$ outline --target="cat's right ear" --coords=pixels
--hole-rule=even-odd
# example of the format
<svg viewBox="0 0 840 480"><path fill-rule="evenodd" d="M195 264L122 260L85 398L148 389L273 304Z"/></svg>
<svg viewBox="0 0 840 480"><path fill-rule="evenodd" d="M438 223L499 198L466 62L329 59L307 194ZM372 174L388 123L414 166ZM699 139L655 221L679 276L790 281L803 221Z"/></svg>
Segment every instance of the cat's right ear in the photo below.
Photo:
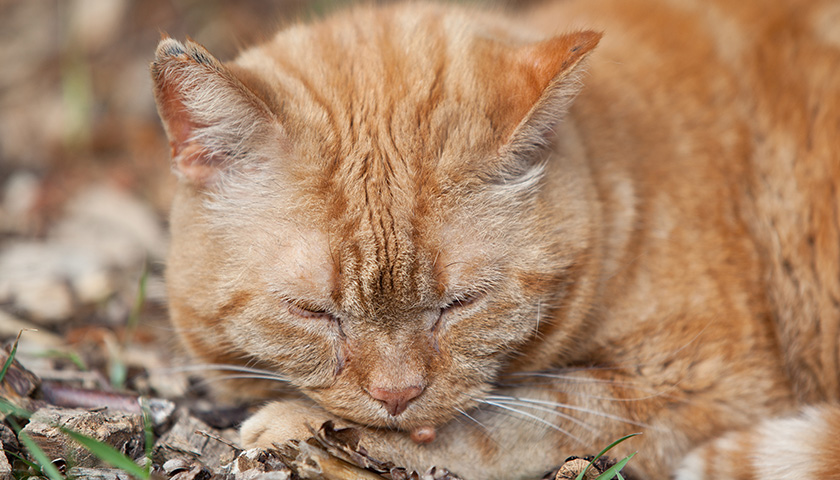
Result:
<svg viewBox="0 0 840 480"><path fill-rule="evenodd" d="M277 124L272 113L265 104L221 63L199 44L189 40L184 43L165 37L159 43L151 70L157 107L170 143L173 169L180 179L201 188L213 186L226 171L242 168L252 160L253 149L274 132Z"/></svg>
<svg viewBox="0 0 840 480"><path fill-rule="evenodd" d="M580 31L554 37L544 41L522 47L514 52L515 64L520 73L530 81L526 82L530 88L522 89L517 96L521 110L527 110L512 134L506 146L507 150L515 156L526 157L546 143L545 137L564 116L572 100L583 86L579 79L583 62L598 44L602 37L602 33L591 31Z"/></svg>

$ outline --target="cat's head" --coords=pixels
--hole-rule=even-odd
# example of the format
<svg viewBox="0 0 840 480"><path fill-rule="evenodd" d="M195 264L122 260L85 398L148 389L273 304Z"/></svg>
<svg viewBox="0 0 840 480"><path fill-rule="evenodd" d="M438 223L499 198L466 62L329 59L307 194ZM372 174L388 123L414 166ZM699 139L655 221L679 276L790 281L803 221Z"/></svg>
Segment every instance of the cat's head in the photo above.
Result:
<svg viewBox="0 0 840 480"><path fill-rule="evenodd" d="M266 44L247 50L236 61L224 65L196 43L162 39L152 68L156 99L172 148L173 168L180 180L171 220L173 238L167 273L172 318L190 350L205 362L252 364L273 370L335 414L366 424L411 428L442 423L494 386L499 371L515 364L543 367L562 356L580 322L579 290L587 288L582 266L592 255L591 222L585 210L592 194L574 170L546 153L556 128L577 90L580 63L599 41L599 33L579 32L539 41L475 13L429 5L408 5L383 9L359 8L315 25L290 28ZM529 351L549 342L551 353Z"/></svg>

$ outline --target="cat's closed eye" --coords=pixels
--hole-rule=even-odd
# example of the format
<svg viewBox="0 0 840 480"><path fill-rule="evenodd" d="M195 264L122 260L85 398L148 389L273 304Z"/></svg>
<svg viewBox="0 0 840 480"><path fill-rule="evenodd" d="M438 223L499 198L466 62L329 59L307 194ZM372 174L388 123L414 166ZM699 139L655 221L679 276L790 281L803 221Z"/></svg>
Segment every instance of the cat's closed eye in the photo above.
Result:
<svg viewBox="0 0 840 480"><path fill-rule="evenodd" d="M471 293L457 296L440 310L444 313L454 311L471 306L475 304L485 296L480 293Z"/></svg>
<svg viewBox="0 0 840 480"><path fill-rule="evenodd" d="M287 302L287 308L289 312L296 316L309 319L337 320L334 316L325 310L311 305L302 304L299 302Z"/></svg>
<svg viewBox="0 0 840 480"><path fill-rule="evenodd" d="M457 314L462 310L465 310L469 307L473 306L478 303L483 299L484 295L483 293L474 293L470 294L454 295L454 299L441 308L437 319L435 323L432 327L432 332L437 332L446 318L452 315Z"/></svg>

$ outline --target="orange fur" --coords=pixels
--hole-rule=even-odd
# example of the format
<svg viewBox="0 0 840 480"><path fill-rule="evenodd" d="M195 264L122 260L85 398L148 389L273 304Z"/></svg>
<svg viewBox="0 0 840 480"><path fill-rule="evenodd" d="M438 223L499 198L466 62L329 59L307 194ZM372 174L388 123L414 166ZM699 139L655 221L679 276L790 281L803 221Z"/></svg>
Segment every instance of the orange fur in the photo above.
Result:
<svg viewBox="0 0 840 480"><path fill-rule="evenodd" d="M639 449L630 467L644 478L810 478L786 469L744 468L740 458L770 447L801 453L800 444L777 439L787 426L800 433L818 427L819 439L840 438L840 321L840 150L835 136L840 120L840 29L824 19L840 17L840 10L829 1L572 0L547 2L519 16L426 4L355 8L317 23L292 27L224 65L195 43L163 39L152 67L159 110L172 145L174 169L181 179L172 212L172 244L167 273L172 318L188 348L203 362L253 365L281 375L307 399L273 401L242 427L244 444L261 447L305 432L304 423L327 419L369 427L364 442L372 454L418 468L437 463L473 479L539 475L572 454L588 455L631 430L646 434L616 448L616 457ZM840 472L840 462L830 439L812 444L811 472ZM272 395L273 383L238 383L242 395ZM777 452L760 452L775 465Z"/></svg>

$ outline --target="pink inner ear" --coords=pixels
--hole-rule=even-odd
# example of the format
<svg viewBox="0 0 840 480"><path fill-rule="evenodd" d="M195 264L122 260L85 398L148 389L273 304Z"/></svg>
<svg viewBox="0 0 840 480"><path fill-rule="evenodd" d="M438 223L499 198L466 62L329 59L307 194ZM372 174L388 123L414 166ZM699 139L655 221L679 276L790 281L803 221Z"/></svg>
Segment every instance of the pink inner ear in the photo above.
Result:
<svg viewBox="0 0 840 480"><path fill-rule="evenodd" d="M173 145L173 164L177 172L193 183L199 185L208 185L218 176L218 165L221 161L215 161L211 152L195 142L192 142L182 146L176 157Z"/></svg>
<svg viewBox="0 0 840 480"><path fill-rule="evenodd" d="M173 167L177 173L195 184L204 185L209 183L217 173L212 161L210 152L192 139L195 131L203 126L193 122L184 104L182 93L170 83L165 83L158 92L161 115L165 123L169 137Z"/></svg>
<svg viewBox="0 0 840 480"><path fill-rule="evenodd" d="M173 159L177 157L186 146L193 133L195 126L190 118L183 101L183 96L171 83L167 82L158 91L158 100L160 107L160 113L166 126L172 152Z"/></svg>

